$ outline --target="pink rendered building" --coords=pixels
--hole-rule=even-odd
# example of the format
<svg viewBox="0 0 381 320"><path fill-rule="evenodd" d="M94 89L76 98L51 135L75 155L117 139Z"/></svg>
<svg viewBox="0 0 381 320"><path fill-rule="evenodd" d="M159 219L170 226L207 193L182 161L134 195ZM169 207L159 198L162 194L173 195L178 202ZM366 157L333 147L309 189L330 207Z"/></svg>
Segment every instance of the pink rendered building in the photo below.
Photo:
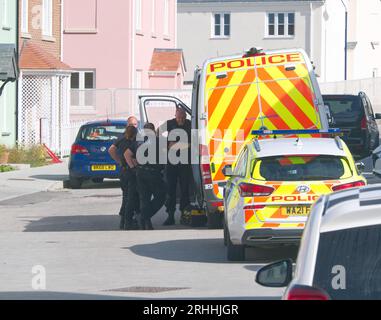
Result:
<svg viewBox="0 0 381 320"><path fill-rule="evenodd" d="M72 89L81 89L131 88L156 89L177 89L182 87L185 68L182 52L178 55L173 54L179 50L162 50L164 49L176 49L176 25L177 7L176 0L63 0L63 7L64 14L63 23L63 61L71 66L74 71L72 75ZM165 70L157 68L158 54L165 65L171 66L171 70ZM174 62L169 60L180 57L181 60Z"/></svg>

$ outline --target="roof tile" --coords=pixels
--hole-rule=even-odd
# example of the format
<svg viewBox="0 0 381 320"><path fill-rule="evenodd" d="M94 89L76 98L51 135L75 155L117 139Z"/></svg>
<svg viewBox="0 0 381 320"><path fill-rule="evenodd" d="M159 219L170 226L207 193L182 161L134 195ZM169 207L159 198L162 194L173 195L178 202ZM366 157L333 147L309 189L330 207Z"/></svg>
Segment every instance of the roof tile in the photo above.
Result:
<svg viewBox="0 0 381 320"><path fill-rule="evenodd" d="M53 55L47 52L37 44L30 42L26 42L23 48L22 48L19 65L20 69L46 70L70 70L71 68L66 64L62 62Z"/></svg>

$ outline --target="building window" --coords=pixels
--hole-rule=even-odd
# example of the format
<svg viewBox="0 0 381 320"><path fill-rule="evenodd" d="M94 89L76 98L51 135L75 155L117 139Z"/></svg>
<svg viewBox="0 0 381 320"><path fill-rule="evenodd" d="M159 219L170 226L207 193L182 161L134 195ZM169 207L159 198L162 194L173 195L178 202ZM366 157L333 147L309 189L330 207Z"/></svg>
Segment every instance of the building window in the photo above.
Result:
<svg viewBox="0 0 381 320"><path fill-rule="evenodd" d="M152 17L151 17L152 19L151 24L152 22L152 26L151 31L153 36L156 32L156 0L152 0Z"/></svg>
<svg viewBox="0 0 381 320"><path fill-rule="evenodd" d="M231 22L231 18L230 13L215 13L217 14L213 14L213 19L212 36L218 38L225 38L230 37Z"/></svg>
<svg viewBox="0 0 381 320"><path fill-rule="evenodd" d="M164 35L169 36L169 21L170 17L169 10L169 0L164 0Z"/></svg>
<svg viewBox="0 0 381 320"><path fill-rule="evenodd" d="M135 4L136 4L135 12L136 26L136 31L139 32L142 30L142 0L136 0Z"/></svg>
<svg viewBox="0 0 381 320"><path fill-rule="evenodd" d="M27 33L29 32L28 27L28 20L29 22L28 15L29 11L28 10L28 0L22 0L21 7L22 12L21 13L21 32L23 33Z"/></svg>
<svg viewBox="0 0 381 320"><path fill-rule="evenodd" d="M53 36L53 13L52 0L43 0L43 27L42 34L45 36L49 36L49 37Z"/></svg>
<svg viewBox="0 0 381 320"><path fill-rule="evenodd" d="M0 27L2 27L7 28L8 26L8 5L7 1L9 0L0 0L0 19L1 17Z"/></svg>
<svg viewBox="0 0 381 320"><path fill-rule="evenodd" d="M89 71L85 70L87 71L80 71L72 73L71 80L71 88L74 89L84 90L87 89L94 89L95 87L95 72L93 71Z"/></svg>
<svg viewBox="0 0 381 320"><path fill-rule="evenodd" d="M272 36L277 37L289 37L295 35L295 13L267 13L267 36L272 37Z"/></svg>
<svg viewBox="0 0 381 320"><path fill-rule="evenodd" d="M71 89L75 89L72 92L72 100L71 102L73 106L96 106L96 94L95 90L90 90L95 88L95 71L87 70L83 71L79 71L72 73L71 78Z"/></svg>

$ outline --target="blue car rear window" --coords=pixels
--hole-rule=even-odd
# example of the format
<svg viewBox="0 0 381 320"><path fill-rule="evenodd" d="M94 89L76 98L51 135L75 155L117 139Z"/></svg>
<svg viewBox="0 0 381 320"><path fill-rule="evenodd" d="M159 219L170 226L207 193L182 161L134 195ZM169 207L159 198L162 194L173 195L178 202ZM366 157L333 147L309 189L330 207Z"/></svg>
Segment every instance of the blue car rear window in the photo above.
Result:
<svg viewBox="0 0 381 320"><path fill-rule="evenodd" d="M116 140L124 134L126 127L122 125L101 125L97 126L87 126L82 128L79 134L79 136L81 140L92 141L107 141Z"/></svg>

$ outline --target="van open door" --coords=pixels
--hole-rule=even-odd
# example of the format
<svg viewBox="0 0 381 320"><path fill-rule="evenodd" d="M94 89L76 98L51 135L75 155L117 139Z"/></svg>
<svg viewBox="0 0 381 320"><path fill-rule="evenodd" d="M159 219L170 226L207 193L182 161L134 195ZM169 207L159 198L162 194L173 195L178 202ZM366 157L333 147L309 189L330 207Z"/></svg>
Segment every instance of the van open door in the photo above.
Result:
<svg viewBox="0 0 381 320"><path fill-rule="evenodd" d="M139 105L140 119L143 124L147 122L153 123L155 126L157 128L164 123L169 120L175 118L176 109L179 108L183 109L187 113L187 117L190 121L191 114L191 110L184 102L177 98L172 96L156 95L146 95L142 96L139 96Z"/></svg>

